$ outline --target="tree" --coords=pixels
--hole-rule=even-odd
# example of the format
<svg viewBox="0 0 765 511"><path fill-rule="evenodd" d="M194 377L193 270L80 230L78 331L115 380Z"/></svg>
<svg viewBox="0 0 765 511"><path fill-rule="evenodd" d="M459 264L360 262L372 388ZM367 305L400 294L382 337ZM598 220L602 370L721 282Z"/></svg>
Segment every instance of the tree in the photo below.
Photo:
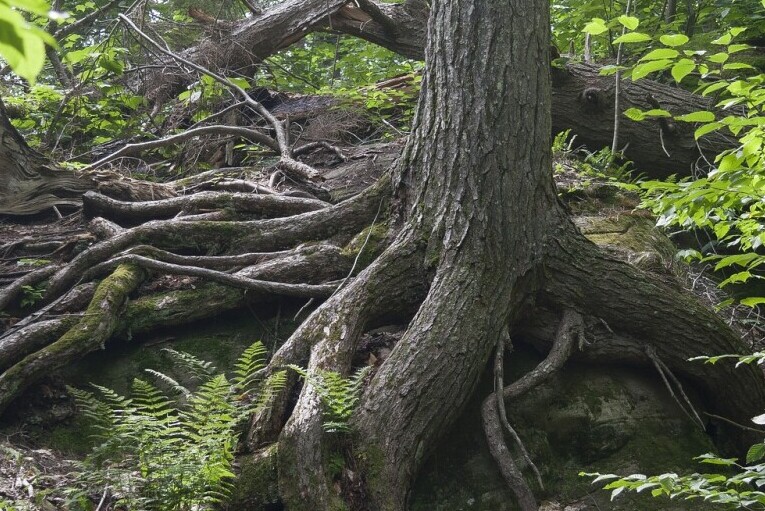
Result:
<svg viewBox="0 0 765 511"><path fill-rule="evenodd" d="M370 382L351 424L356 432L353 443L339 446L323 431L321 401L314 386L304 385L293 409L289 401L298 384L295 376L273 397L270 409L252 419L249 443L256 446L278 441L281 490L289 509L334 509L343 504L359 507L359 492L370 509L403 510L421 464L469 401L493 351L503 353L506 343L535 316L558 326L545 339L549 360L501 393L506 397L517 396L563 365L578 342L589 360L647 365L659 358L669 369L694 381L709 397L712 410L740 421L765 404L765 385L756 370L727 371L684 363L693 354L738 352L741 342L715 315L677 287L604 254L580 234L557 199L551 171L550 132L549 5L541 0L441 0L431 2L425 74L412 135L391 174L358 196L331 207L283 196L257 198L264 215L274 215L288 204L304 209L283 218L245 221L161 220L114 232L58 270L47 283L46 300L53 303L85 276L112 272L97 288L84 318L43 348L26 346L0 377L0 410L39 376L99 347L107 339L120 332L192 317L214 302L243 300L241 292L206 287L204 301L170 302L179 315L163 310L161 316L139 299L122 314L122 305L145 276L137 267L198 274L262 294L323 297L336 286L315 284L348 273L348 257L325 245L300 247L301 242L326 240L337 234L353 235L375 223L380 210L391 230L381 242L382 252L360 273L332 293L275 354L268 367L307 363L309 374L333 370L347 375L361 334L392 315L410 320L408 328ZM485 427L493 453L524 511L538 507L533 495L502 446L497 403L491 397L484 408ZM225 254L216 260L164 252L168 250L204 250L214 247L256 255L250 268L234 275L190 267L224 263ZM327 475L327 465L338 452L362 467L363 483L352 491L338 491ZM139 245L154 245L147 257L123 252ZM123 210L116 202L105 202L104 215ZM190 195L172 203L181 209L195 199ZM0 293L0 304L13 290ZM174 207L164 201L164 215Z"/></svg>
<svg viewBox="0 0 765 511"><path fill-rule="evenodd" d="M0 185L0 214L23 214L32 213L57 205L78 204L80 195L89 188L83 185L83 180L70 175L60 180L46 166L47 161L44 156L32 150L17 131L11 124L6 114L4 105L0 99L0 172L1 180Z"/></svg>
<svg viewBox="0 0 765 511"><path fill-rule="evenodd" d="M375 509L405 509L410 487L423 459L468 400L493 348L503 349L502 332L517 328L523 309L535 295L551 302L554 310L593 314L644 338L664 337L672 324L672 346L656 345L662 357L680 362L691 345L708 336L704 328L720 323L677 291L603 255L577 232L557 200L550 171L549 69L538 62L548 62L548 5L542 2L436 2L431 6L425 77L414 130L394 172L394 195L401 229L389 248L350 285L319 308L285 345L290 350L297 343L308 343L311 352L309 370L348 370L356 339L377 311L368 307L392 301L402 291L391 284L428 276L428 291L401 340L373 379L356 418L363 460L367 460L368 494ZM324 463L319 400L310 386L306 386L279 439L281 472L288 504L295 508L330 509L336 496L322 476ZM527 488L506 464L505 477L513 483L523 510L537 507ZM676 315L680 302L705 319L702 329ZM556 343L570 342L572 323L565 322ZM632 345L626 358L643 358L641 345ZM756 400L762 400L761 384L757 383ZM604 345L608 357L620 358ZM284 347L274 358L284 356Z"/></svg>

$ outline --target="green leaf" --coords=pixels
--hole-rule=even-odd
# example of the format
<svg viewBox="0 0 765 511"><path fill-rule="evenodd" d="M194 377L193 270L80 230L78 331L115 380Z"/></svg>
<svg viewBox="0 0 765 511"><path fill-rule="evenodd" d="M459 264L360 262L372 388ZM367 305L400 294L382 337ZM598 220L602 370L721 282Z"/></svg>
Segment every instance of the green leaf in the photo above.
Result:
<svg viewBox="0 0 765 511"><path fill-rule="evenodd" d="M695 131L694 136L697 140L704 135L718 130L724 126L724 124L717 122L711 122L701 126Z"/></svg>
<svg viewBox="0 0 765 511"><path fill-rule="evenodd" d="M748 451L746 457L746 463L750 464L758 461L765 457L765 443L758 443L751 446Z"/></svg>
<svg viewBox="0 0 765 511"><path fill-rule="evenodd" d="M634 30L638 27L639 23L639 18L624 15L620 15L618 19L619 23L621 24L629 30Z"/></svg>
<svg viewBox="0 0 765 511"><path fill-rule="evenodd" d="M746 306L753 307L763 304L765 304L765 297L748 297L740 300L741 304Z"/></svg>
<svg viewBox="0 0 765 511"><path fill-rule="evenodd" d="M47 18L50 8L49 3L45 0L3 0L4 3L12 7L42 16L46 16Z"/></svg>
<svg viewBox="0 0 765 511"><path fill-rule="evenodd" d="M729 45L732 39L732 35L729 33L727 33L722 36L712 41L711 40L711 44L722 45Z"/></svg>
<svg viewBox="0 0 765 511"><path fill-rule="evenodd" d="M665 34L660 37L660 42L666 46L674 47L681 46L685 44L689 41L688 37L682 34Z"/></svg>
<svg viewBox="0 0 765 511"><path fill-rule="evenodd" d="M755 69L754 67L748 64L740 62L733 62L735 63L724 64L723 66L723 70L735 70L746 69L750 70Z"/></svg>
<svg viewBox="0 0 765 511"><path fill-rule="evenodd" d="M753 47L747 44L734 44L729 46L728 46L727 50L729 54L730 54L750 49L754 48Z"/></svg>
<svg viewBox="0 0 765 511"><path fill-rule="evenodd" d="M675 120L686 122L711 122L715 121L715 116L713 112L707 111L697 111L685 115L675 116Z"/></svg>
<svg viewBox="0 0 765 511"><path fill-rule="evenodd" d="M645 119L645 115L643 111L637 108L630 108L624 111L625 116L634 121L641 121Z"/></svg>
<svg viewBox="0 0 765 511"><path fill-rule="evenodd" d="M672 65L672 61L667 59L659 60L651 61L635 66L632 72L632 80L635 81L644 77L651 73L664 70L668 68Z"/></svg>
<svg viewBox="0 0 765 511"><path fill-rule="evenodd" d="M705 96L721 89L726 88L729 84L725 81L719 81L711 84L705 87L702 93L703 96Z"/></svg>
<svg viewBox="0 0 765 511"><path fill-rule="evenodd" d="M727 61L729 57L728 53L720 52L715 54L708 57L708 60L715 63L723 63Z"/></svg>
<svg viewBox="0 0 765 511"><path fill-rule="evenodd" d="M715 267L715 271L734 265L744 266L761 256L755 253L745 253L743 254L736 254L724 257L717 263Z"/></svg>
<svg viewBox="0 0 765 511"><path fill-rule="evenodd" d="M594 35L599 35L607 31L608 29L604 20L600 18L594 18L588 23L587 23L582 31L589 34Z"/></svg>
<svg viewBox="0 0 765 511"><path fill-rule="evenodd" d="M696 65L694 61L690 59L685 58L680 60L671 68L671 73L674 79L678 84L689 74L695 69Z"/></svg>
<svg viewBox="0 0 765 511"><path fill-rule="evenodd" d="M0 56L6 60L15 73L32 84L43 67L45 57L45 41L41 35L43 31L29 24L18 11L12 9L8 6L9 0L3 0L0 4ZM13 2L9 2L14 6L21 8ZM36 3L32 2L31 7L35 7Z"/></svg>
<svg viewBox="0 0 765 511"><path fill-rule="evenodd" d="M631 32L623 35L617 38L613 42L614 44L627 43L639 43L649 41L653 38L647 34L636 32Z"/></svg>
<svg viewBox="0 0 765 511"><path fill-rule="evenodd" d="M731 28L729 32L730 32L733 37L736 37L748 29L745 27L733 27L735 28Z"/></svg>
<svg viewBox="0 0 765 511"><path fill-rule="evenodd" d="M646 61L668 59L672 59L676 58L680 54L677 50L669 48L661 48L653 50L638 60L641 61Z"/></svg>

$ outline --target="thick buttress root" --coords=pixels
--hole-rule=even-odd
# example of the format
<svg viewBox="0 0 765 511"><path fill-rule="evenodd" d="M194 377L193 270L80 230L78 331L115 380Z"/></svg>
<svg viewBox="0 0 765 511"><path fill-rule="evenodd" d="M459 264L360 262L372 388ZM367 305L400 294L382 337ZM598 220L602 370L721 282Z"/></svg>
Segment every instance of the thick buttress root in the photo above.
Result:
<svg viewBox="0 0 765 511"><path fill-rule="evenodd" d="M308 360L308 373L315 375L323 371L333 371L348 375L361 334L383 318L393 315L409 315L424 296L425 284L422 280L422 253L413 242L396 242L367 269L313 313L275 356L273 360L280 361L286 358ZM322 404L315 388L307 383L303 388L297 403L279 437L280 486L286 502L317 509L331 508L333 501L342 498L331 490L331 482L326 479L324 468L328 460L327 439L323 431Z"/></svg>

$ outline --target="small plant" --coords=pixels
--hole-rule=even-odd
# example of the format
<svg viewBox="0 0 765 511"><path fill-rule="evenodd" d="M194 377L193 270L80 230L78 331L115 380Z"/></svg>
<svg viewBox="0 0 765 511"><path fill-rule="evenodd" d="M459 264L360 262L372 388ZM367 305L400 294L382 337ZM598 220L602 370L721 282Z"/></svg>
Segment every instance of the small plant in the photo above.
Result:
<svg viewBox="0 0 765 511"><path fill-rule="evenodd" d="M43 298L44 292L44 287L37 287L30 285L22 286L22 297L20 303L21 308L26 308L32 306Z"/></svg>
<svg viewBox="0 0 765 511"><path fill-rule="evenodd" d="M370 369L370 365L360 369L347 379L335 371L321 371L315 375L310 374L304 369L293 365L287 366L294 370L309 384L315 388L324 407L324 421L323 426L325 431L346 433L350 431L349 421L360 398L363 382Z"/></svg>
<svg viewBox="0 0 765 511"><path fill-rule="evenodd" d="M85 459L80 477L82 489L69 489L69 499L76 500L85 491L104 492L112 498L114 506L133 509L172 511L211 509L227 500L231 487L233 458L241 427L252 412L265 405L269 394L284 384L284 372L278 372L263 381L259 380L258 373L264 366L266 349L258 342L248 348L240 357L231 378L217 371L212 365L189 354L172 350L164 350L185 373L185 379L194 382L194 386L188 386L165 374L151 370L147 370L159 383L155 385L144 380L134 379L131 398L124 397L109 389L94 385L97 393L70 388L80 409L95 427L99 443Z"/></svg>

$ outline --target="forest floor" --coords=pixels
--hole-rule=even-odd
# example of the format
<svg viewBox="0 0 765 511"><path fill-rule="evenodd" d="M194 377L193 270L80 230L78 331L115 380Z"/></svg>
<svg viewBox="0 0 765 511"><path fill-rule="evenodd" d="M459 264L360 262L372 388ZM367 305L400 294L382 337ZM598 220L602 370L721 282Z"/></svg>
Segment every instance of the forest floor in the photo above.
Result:
<svg viewBox="0 0 765 511"><path fill-rule="evenodd" d="M56 213L21 219L0 219L0 288L27 272L48 265L67 261L98 240L88 227L88 223L81 213L64 211L62 218ZM0 439L0 505L3 499L36 502L34 509L56 509L61 503L47 495L51 489L64 487L71 484L76 463L62 454L28 440L23 431L14 432L5 428L6 439ZM630 216L647 217L646 213L635 209L639 202L636 196L621 189L613 178L589 168L585 171L574 153L557 157L554 167L556 180L562 200L575 216L584 217L600 216L611 217ZM403 145L399 141L341 148L346 160L342 162L322 150L308 155L305 161L320 171L323 180L321 185L328 190L334 203L351 196L375 182L394 163ZM26 394L34 396L31 406L24 406L25 413L37 409L44 421L67 420L74 412L74 406L66 397L63 381L54 378L36 386ZM763 324L754 320L752 309L730 307L718 312L727 322L735 326L754 348L762 348L765 343L765 332L750 325ZM721 302L725 297L706 272L708 268L700 267L686 271L683 284L712 307ZM158 275L140 289L139 293L192 287L198 279L180 276ZM18 320L15 314L3 313L0 317L0 333ZM259 170L247 176L264 186L268 184L267 173ZM23 297L34 301L36 291L30 288ZM14 309L23 313L23 306ZM290 188L285 183L281 191Z"/></svg>

